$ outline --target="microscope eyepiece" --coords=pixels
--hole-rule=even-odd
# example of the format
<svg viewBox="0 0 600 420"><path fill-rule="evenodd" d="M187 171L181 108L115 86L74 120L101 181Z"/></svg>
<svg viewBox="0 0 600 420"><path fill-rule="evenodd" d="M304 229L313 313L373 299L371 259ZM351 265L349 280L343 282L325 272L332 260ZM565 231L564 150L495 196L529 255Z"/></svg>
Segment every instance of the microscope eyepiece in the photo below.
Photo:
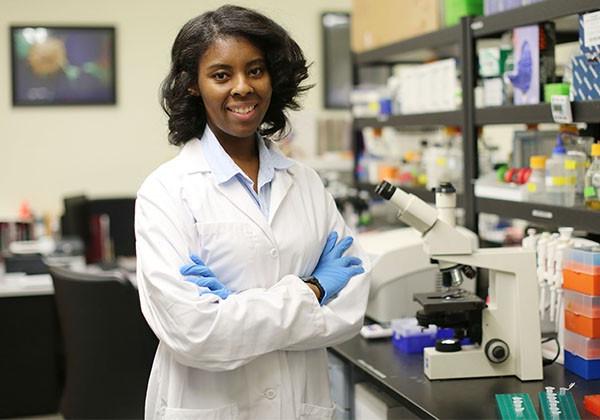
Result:
<svg viewBox="0 0 600 420"><path fill-rule="evenodd" d="M378 185L376 186L375 191L378 195L387 200L390 200L396 190L396 188L388 182L387 181L383 181Z"/></svg>
<svg viewBox="0 0 600 420"><path fill-rule="evenodd" d="M454 193L457 191L456 190L452 184L453 183L447 182L441 182L438 187L433 188L433 192L436 193Z"/></svg>

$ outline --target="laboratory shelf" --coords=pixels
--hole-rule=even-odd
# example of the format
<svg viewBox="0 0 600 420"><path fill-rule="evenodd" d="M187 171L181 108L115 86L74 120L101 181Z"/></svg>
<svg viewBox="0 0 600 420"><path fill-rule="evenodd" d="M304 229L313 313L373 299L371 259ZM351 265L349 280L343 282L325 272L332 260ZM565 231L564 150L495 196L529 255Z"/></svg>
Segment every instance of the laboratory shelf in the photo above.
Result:
<svg viewBox="0 0 600 420"><path fill-rule="evenodd" d="M422 50L435 50L450 46L454 44L459 44L461 40L461 27L458 25L428 33L412 38L397 42L364 52L356 54L355 59L356 65L374 65L399 62L412 61L421 61L427 58L415 55L415 52Z"/></svg>
<svg viewBox="0 0 600 420"><path fill-rule="evenodd" d="M477 212L496 214L504 217L522 219L538 223L542 225L557 226L569 226L578 229L594 232L600 231L600 212L589 210L584 207L562 207L538 203L522 202L518 202L477 197L475 203Z"/></svg>
<svg viewBox="0 0 600 420"><path fill-rule="evenodd" d="M428 54L446 52L453 48L454 54L449 56L457 57L462 77L463 108L455 111L393 116L386 120L374 118L358 118L353 121L356 133L363 127L379 127L392 126L398 128L421 127L435 127L453 125L462 127L465 162L463 193L459 198L459 206L465 210L465 225L477 232L477 214L482 212L495 214L509 218L525 219L548 227L569 226L600 234L600 213L582 208L557 207L552 205L517 202L491 198L475 197L473 180L478 178L477 126L500 124L553 123L551 105L546 103L533 105L475 108L475 100L473 92L477 82L477 40L484 38L498 38L501 33L517 27L549 21L556 22L558 42L576 39L578 23L577 15L600 9L600 0L546 0L490 16L462 18L459 25L354 55L356 64L362 66L400 62L412 53ZM600 132L600 101L572 102L573 121L588 124L587 130L591 133ZM429 202L433 202L435 194L424 189L414 189L402 188ZM355 152L360 150L362 138L356 135Z"/></svg>
<svg viewBox="0 0 600 420"><path fill-rule="evenodd" d="M541 2L513 9L500 13L488 16L475 18L471 23L474 38L480 38L506 31L516 27L530 25L590 11L600 9L600 2L597 0L546 0Z"/></svg>
<svg viewBox="0 0 600 420"><path fill-rule="evenodd" d="M458 126L462 125L463 119L463 110L457 110L453 111L439 112L417 114L407 114L390 116L388 119L370 118L355 118L355 128L374 127L382 127L391 126L395 127L410 126L437 126L454 125Z"/></svg>
<svg viewBox="0 0 600 420"><path fill-rule="evenodd" d="M552 123L553 121L550 104L546 103L531 105L521 105L479 108L475 110L475 125L496 124L536 123ZM572 105L573 118L575 122L600 122L600 101L590 101L588 102L573 102Z"/></svg>

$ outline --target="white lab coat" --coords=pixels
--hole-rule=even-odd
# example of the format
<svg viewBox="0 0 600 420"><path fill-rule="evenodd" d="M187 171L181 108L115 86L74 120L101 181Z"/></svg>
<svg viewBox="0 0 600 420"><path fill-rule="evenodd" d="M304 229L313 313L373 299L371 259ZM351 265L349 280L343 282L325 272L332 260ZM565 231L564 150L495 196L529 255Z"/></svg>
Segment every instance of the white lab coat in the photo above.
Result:
<svg viewBox="0 0 600 420"><path fill-rule="evenodd" d="M160 340L148 386L145 415L147 419L330 419L334 413L329 391L326 347L348 340L360 330L365 312L369 286L367 274L353 277L337 297L321 307L313 293L298 276L309 276L315 267L329 233L334 229L342 236L351 234L315 171L299 163L286 170L276 170L272 186L269 221L240 183L217 184L203 155L200 141L194 138L186 144L175 158L159 167L145 181L139 191L136 206L137 278L143 314ZM223 301L210 294L199 295L197 286L182 279L178 268L189 261L190 252L197 254L226 286L236 292ZM367 257L355 243L346 254L363 258L366 270L370 267Z"/></svg>

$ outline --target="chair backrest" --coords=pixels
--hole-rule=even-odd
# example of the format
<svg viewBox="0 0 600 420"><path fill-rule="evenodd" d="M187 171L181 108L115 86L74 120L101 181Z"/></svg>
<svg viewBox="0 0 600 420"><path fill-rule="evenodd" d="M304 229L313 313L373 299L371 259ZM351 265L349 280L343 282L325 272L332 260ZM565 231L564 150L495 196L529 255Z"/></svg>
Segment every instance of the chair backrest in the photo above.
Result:
<svg viewBox="0 0 600 420"><path fill-rule="evenodd" d="M65 387L61 402L61 413L66 418L143 418L145 395L152 363L158 342L142 315L137 291L132 284L112 275L101 275L75 272L52 266L50 272L53 280L59 323L64 344L66 372Z"/></svg>

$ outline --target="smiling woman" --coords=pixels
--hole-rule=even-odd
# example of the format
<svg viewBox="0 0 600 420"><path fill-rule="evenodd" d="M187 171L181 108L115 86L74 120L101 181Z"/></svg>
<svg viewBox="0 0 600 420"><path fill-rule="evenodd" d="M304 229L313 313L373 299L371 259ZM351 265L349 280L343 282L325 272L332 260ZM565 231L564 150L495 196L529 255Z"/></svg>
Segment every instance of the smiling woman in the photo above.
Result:
<svg viewBox="0 0 600 420"><path fill-rule="evenodd" d="M300 94L313 86L301 85L308 76L308 68L301 49L282 27L266 17L250 10L234 6L224 6L214 11L206 13L188 21L180 31L174 43L171 54L172 63L170 72L162 86L162 105L169 118L169 142L180 146L193 138L202 134L207 120L206 100L203 100L197 89L200 82L199 65L206 64L207 60L225 53L218 50L224 47L228 47L233 56L237 55L236 44L247 46L263 63L252 70L267 74L271 84L272 92L271 100L263 117L260 122L260 131L262 135L279 137L285 134L287 123L285 109L296 110L300 108L297 99ZM225 69L213 72L214 80L230 77Z"/></svg>
<svg viewBox="0 0 600 420"><path fill-rule="evenodd" d="M199 64L197 88L190 88L193 94L201 97L207 116L207 122L211 129L228 153L241 145L239 140L245 140L245 143L255 143L256 131L263 120L270 104L272 93L272 87L263 52L243 37L224 37L214 41L201 58Z"/></svg>
<svg viewBox="0 0 600 420"><path fill-rule="evenodd" d="M273 141L287 131L286 110L299 108L297 97L306 90L307 66L302 51L282 27L258 12L234 6L225 6L188 21L180 31L173 46L171 71L162 86L163 106L169 117L169 141L182 147L179 154L149 175L139 190L136 205L137 282L143 314L160 340L149 383L146 400L146 419L331 419L334 411L329 392L326 347L346 340L361 329L369 289L361 258L365 258L315 171L282 155Z"/></svg>

